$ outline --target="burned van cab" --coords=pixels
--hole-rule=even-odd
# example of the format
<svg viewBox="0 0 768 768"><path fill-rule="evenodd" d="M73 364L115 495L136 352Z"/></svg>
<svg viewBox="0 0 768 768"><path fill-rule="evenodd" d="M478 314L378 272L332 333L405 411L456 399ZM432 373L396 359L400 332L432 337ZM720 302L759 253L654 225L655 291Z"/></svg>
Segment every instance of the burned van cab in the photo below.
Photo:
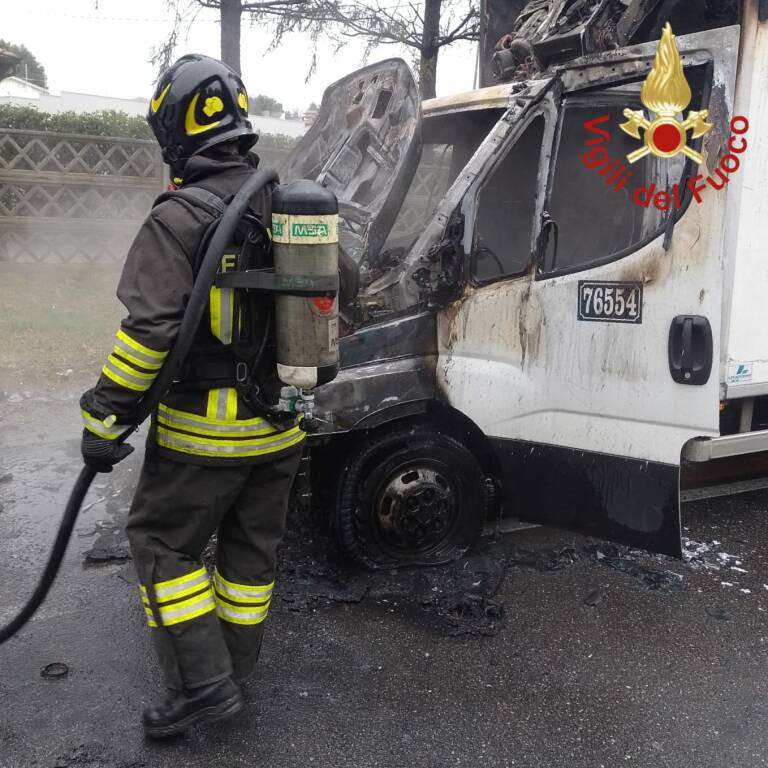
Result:
<svg viewBox="0 0 768 768"><path fill-rule="evenodd" d="M747 234L759 222L759 207L738 205L743 187L767 151L765 126L750 124L750 156L722 189L701 187L727 153L736 117L757 108L759 87L744 68L765 66L768 56L766 24L750 4L741 24L627 46L574 58L495 86L422 103L406 63L394 59L367 67L328 87L317 121L280 172L283 180L308 176L329 187L339 199L343 249L360 267L360 292L345 313L339 378L317 391L317 411L323 425L313 439L312 461L339 544L351 557L370 566L442 562L461 555L474 543L488 518L500 514L557 525L668 554L680 554L679 477L683 461L768 448L757 419L743 420L735 437L720 424L721 405L739 393L727 379L733 348L734 292L747 291L743 270L759 256ZM648 80L665 45L664 57L679 56L684 98L677 111L687 147L663 156L643 149ZM768 389L753 365L750 395L755 413ZM746 360L768 360L767 340L754 336Z"/></svg>

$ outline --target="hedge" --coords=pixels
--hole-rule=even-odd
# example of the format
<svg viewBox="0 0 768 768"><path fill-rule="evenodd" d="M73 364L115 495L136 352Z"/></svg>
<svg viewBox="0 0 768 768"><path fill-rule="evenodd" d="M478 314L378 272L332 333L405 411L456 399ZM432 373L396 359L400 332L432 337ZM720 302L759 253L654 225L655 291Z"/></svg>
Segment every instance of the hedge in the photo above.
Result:
<svg viewBox="0 0 768 768"><path fill-rule="evenodd" d="M106 136L145 139L153 139L153 134L143 118L112 110L108 111L77 113L71 111L56 113L43 112L34 107L3 104L0 108L0 126L5 128L81 134L92 136Z"/></svg>
<svg viewBox="0 0 768 768"><path fill-rule="evenodd" d="M62 133L72 133L93 136L104 136L141 139L154 139L153 134L144 118L113 110L79 113L71 111L56 113L43 112L32 106L21 106L9 104L0 104L0 130L4 128ZM280 134L259 134L259 145L266 148L292 148L298 139Z"/></svg>

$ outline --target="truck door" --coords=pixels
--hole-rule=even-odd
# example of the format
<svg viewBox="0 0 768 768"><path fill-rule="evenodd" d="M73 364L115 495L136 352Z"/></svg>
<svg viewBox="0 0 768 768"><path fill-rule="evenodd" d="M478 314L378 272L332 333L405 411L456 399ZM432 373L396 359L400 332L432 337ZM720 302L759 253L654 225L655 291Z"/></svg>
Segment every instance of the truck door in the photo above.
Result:
<svg viewBox="0 0 768 768"><path fill-rule="evenodd" d="M718 435L723 216L727 191L708 187L693 197L686 179L709 175L728 139L739 38L737 26L677 39L692 97L685 111L709 109L714 128L701 141L688 143L705 155L704 163L648 155L631 164L626 156L644 145L620 129L625 109L643 110L639 91L653 64L657 43L636 46L562 69L538 115L530 117L464 198L465 250L470 251L468 283L462 298L441 312L438 378L446 399L480 426L491 440L504 471L508 499L519 518L556 525L661 552L680 554L679 473L681 449L691 437Z"/></svg>

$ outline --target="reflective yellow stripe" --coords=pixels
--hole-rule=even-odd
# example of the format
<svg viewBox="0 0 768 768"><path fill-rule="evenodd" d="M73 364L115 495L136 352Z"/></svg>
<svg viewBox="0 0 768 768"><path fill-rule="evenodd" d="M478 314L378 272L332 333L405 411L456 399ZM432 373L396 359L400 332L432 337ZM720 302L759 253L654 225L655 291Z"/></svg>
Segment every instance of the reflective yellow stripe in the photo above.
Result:
<svg viewBox="0 0 768 768"><path fill-rule="evenodd" d="M237 408L238 404L237 395L237 390L234 388L228 388L226 391L225 420L230 422L236 420L237 416Z"/></svg>
<svg viewBox="0 0 768 768"><path fill-rule="evenodd" d="M229 288L220 289L215 287L210 288L209 302L211 321L211 330L212 334L225 344L230 344L232 340L233 318L233 289Z"/></svg>
<svg viewBox="0 0 768 768"><path fill-rule="evenodd" d="M163 414L158 414L157 419L157 423L175 431L182 430L186 432L193 432L197 435L209 437L229 438L236 437L267 437L278 433L274 427L267 425L258 429L253 429L234 424L230 428L219 426L209 429L205 429L187 424L177 419L173 419L169 418Z"/></svg>
<svg viewBox="0 0 768 768"><path fill-rule="evenodd" d="M267 445L282 442L295 436L303 436L304 434L297 426L290 429L267 438L259 438L251 440L236 440L225 438L220 439L202 438L195 438L195 441L205 445L209 445L215 447L234 447ZM172 430L162 429L163 432L170 434ZM187 436L178 434L173 436L177 436L184 439Z"/></svg>
<svg viewBox="0 0 768 768"><path fill-rule="evenodd" d="M235 583L224 579L216 569L214 572L214 583L217 590L225 597L230 598L236 601L241 601L240 598L247 598L252 601L271 597L274 586L274 581L266 585L248 585Z"/></svg>
<svg viewBox="0 0 768 768"><path fill-rule="evenodd" d="M154 614L150 606L148 598L146 594L146 589L141 585L139 585L143 607L147 620L149 626L155 628L158 626L156 620L155 622Z"/></svg>
<svg viewBox="0 0 768 768"><path fill-rule="evenodd" d="M169 353L168 351L157 351L142 344L131 337L121 329L115 334L119 340L122 341L136 352L151 359L156 362L161 362L166 358Z"/></svg>
<svg viewBox="0 0 768 768"><path fill-rule="evenodd" d="M188 584L202 576L207 576L207 571L205 567L201 567L192 572L176 578L160 582L154 584L154 588L156 593L160 590L175 586ZM143 594L146 594L146 588L142 586L142 590Z"/></svg>
<svg viewBox="0 0 768 768"><path fill-rule="evenodd" d="M179 584L168 587L159 588L155 588L155 596L159 605L188 596L200 591L204 587L210 584L207 573L188 583Z"/></svg>
<svg viewBox="0 0 768 768"><path fill-rule="evenodd" d="M250 457L270 454L296 445L305 439L306 435L297 427L280 434L278 438L255 440L215 440L172 432L161 426L157 427L157 441L160 446L176 451L189 454L212 457L233 458Z"/></svg>
<svg viewBox="0 0 768 768"><path fill-rule="evenodd" d="M154 628L157 627L153 612L151 608L146 589L143 585L139 585L140 596L142 604L147 620L149 626Z"/></svg>
<svg viewBox="0 0 768 768"><path fill-rule="evenodd" d="M211 319L211 333L226 345L232 342L234 316L234 289L228 288L220 289L215 287L210 288L209 301L209 308ZM237 261L237 255L231 253L222 255L220 273L225 273L235 268Z"/></svg>
<svg viewBox="0 0 768 768"><path fill-rule="evenodd" d="M221 308L220 297L220 292L218 288L213 287L210 289L209 300L209 306L211 322L211 333L218 338L219 338Z"/></svg>
<svg viewBox="0 0 768 768"><path fill-rule="evenodd" d="M245 625L255 625L264 621L268 614L268 607L262 608L241 608L230 605L218 599L216 601L216 612L219 618L230 623Z"/></svg>
<svg viewBox="0 0 768 768"><path fill-rule="evenodd" d="M169 407L161 403L158 410L167 416L196 422L196 426L206 427L214 425L233 426L233 424L223 419L212 418L178 410ZM261 426L268 424L263 418L257 417L250 419L245 419L237 420L236 424L240 426L254 427Z"/></svg>
<svg viewBox="0 0 768 768"><path fill-rule="evenodd" d="M205 436L226 438L227 437L252 437L267 436L275 434L276 430L269 425L259 428L251 428L234 424L230 428L217 425L213 428L201 428L190 424L180 420L167 417L163 414L158 414L158 423L163 425L171 429L182 430Z"/></svg>
<svg viewBox="0 0 768 768"><path fill-rule="evenodd" d="M213 593L207 571L203 566L189 574L154 584L154 591L163 624L168 625L182 622L211 611L214 607ZM152 610L147 589L144 585L139 585L140 596L146 615L154 620L154 614ZM150 621L150 626L158 626L155 624ZM187 596L187 600L179 601Z"/></svg>
<svg viewBox="0 0 768 768"><path fill-rule="evenodd" d="M170 626L193 619L210 612L215 609L215 604L212 590L210 588L205 592L181 602L159 607L163 626Z"/></svg>
<svg viewBox="0 0 768 768"><path fill-rule="evenodd" d="M221 604L225 606L231 606L251 609L254 610L268 609L271 604L272 596L263 599L241 598L236 598L226 595L217 587L214 591L217 604Z"/></svg>
<svg viewBox="0 0 768 768"><path fill-rule="evenodd" d="M108 364L110 363L115 367L124 373L139 380L152 382L157 375L157 372L144 372L134 367L129 363L120 359L115 354L111 354L108 358Z"/></svg>
<svg viewBox="0 0 768 768"><path fill-rule="evenodd" d="M237 390L234 388L217 388L209 391L205 418L215 420L221 423L229 423L235 421L237 417ZM190 414L194 418L201 418L194 415Z"/></svg>
<svg viewBox="0 0 768 768"><path fill-rule="evenodd" d="M162 368L163 362L157 362L145 356L139 356L139 353L132 352L130 347L122 342L118 342L113 349L113 353L120 356L138 367L150 370L157 370Z"/></svg>
<svg viewBox="0 0 768 768"><path fill-rule="evenodd" d="M130 380L109 367L109 362L102 370L102 374L119 385L137 392L145 392L152 385L149 383L138 383Z"/></svg>
<svg viewBox="0 0 768 768"><path fill-rule="evenodd" d="M154 615L151 608L145 607L144 610L145 614L147 617L149 626L158 626L154 618Z"/></svg>
<svg viewBox="0 0 768 768"><path fill-rule="evenodd" d="M83 409L81 409L81 414L84 426L89 431L98 436L110 440L114 440L131 427L130 426L120 425L115 425L113 415L104 420L100 420L95 417ZM109 421L109 424L104 423Z"/></svg>
<svg viewBox="0 0 768 768"><path fill-rule="evenodd" d="M161 404L158 410L158 422L170 428L213 437L249 437L268 436L279 432L263 419L235 420L228 422L223 419L205 417L173 410L166 407ZM212 390L209 394L208 409L219 407L221 401L226 404L226 398L219 396L213 397L212 392L224 392L224 390ZM234 406L236 407L236 394Z"/></svg>
<svg viewBox="0 0 768 768"><path fill-rule="evenodd" d="M221 391L220 389L211 389L208 393L206 416L207 419L216 419L217 415L219 395ZM160 408L164 407L161 403Z"/></svg>

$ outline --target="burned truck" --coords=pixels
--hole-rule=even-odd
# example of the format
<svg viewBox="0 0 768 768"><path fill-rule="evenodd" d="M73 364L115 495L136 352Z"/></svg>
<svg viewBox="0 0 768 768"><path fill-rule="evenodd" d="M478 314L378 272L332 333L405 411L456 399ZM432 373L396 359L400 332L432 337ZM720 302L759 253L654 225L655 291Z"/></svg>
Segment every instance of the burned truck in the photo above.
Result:
<svg viewBox="0 0 768 768"><path fill-rule="evenodd" d="M758 233L767 213L761 175L768 167L768 3L691 3L534 1L496 50L497 85L422 102L407 64L395 59L365 67L327 88L317 120L281 169L281 179L312 178L332 190L340 200L340 247L360 268L358 299L344 313L339 378L316 391L321 427L311 441L317 495L344 552L372 567L443 562L468 551L489 518L501 515L554 525L668 554L680 555L679 473L686 462L768 450L768 260ZM649 105L647 81L655 77L667 101Z"/></svg>

